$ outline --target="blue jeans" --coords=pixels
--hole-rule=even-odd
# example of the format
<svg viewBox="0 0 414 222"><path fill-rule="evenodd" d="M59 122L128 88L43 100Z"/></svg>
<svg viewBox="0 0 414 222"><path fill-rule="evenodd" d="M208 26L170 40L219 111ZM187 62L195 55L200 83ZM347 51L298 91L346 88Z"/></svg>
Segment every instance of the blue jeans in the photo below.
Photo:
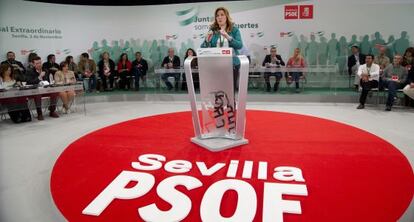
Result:
<svg viewBox="0 0 414 222"><path fill-rule="evenodd" d="M89 78L88 83L88 88L89 92L90 92L96 89L96 81L97 83L96 77L95 75L91 75ZM88 77L84 77L80 80L84 81L82 80Z"/></svg>
<svg viewBox="0 0 414 222"><path fill-rule="evenodd" d="M400 89L404 88L405 84L398 82L390 80L383 80L383 86L388 89L388 95L386 105L388 106L392 106L394 102L394 98L396 97L397 91L399 89Z"/></svg>
<svg viewBox="0 0 414 222"><path fill-rule="evenodd" d="M180 73L163 73L161 77L162 79L165 83L169 91L170 90L173 88L172 84L168 80L169 77L174 77L175 79L175 89L178 90L178 85L180 78Z"/></svg>
<svg viewBox="0 0 414 222"><path fill-rule="evenodd" d="M290 72L289 75L292 76L292 79L295 83L296 89L299 89L299 83L300 77L304 74L301 72Z"/></svg>

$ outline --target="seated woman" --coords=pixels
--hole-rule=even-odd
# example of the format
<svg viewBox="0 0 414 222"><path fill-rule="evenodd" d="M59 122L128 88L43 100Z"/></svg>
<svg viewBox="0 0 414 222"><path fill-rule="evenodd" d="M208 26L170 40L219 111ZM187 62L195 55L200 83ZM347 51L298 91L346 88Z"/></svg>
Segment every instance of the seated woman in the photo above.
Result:
<svg viewBox="0 0 414 222"><path fill-rule="evenodd" d="M16 97L14 98L5 99L0 101L2 105L4 105L8 110L9 115L11 120L15 123L19 123L31 121L31 115L27 105L27 97ZM16 86L16 80L12 72L12 67L8 64L2 64L0 67L0 80L1 88L10 89Z"/></svg>
<svg viewBox="0 0 414 222"><path fill-rule="evenodd" d="M76 82L76 78L74 74L74 72L69 70L69 64L65 61L60 64L60 70L55 73L55 84L61 85L68 84L75 84ZM59 97L60 97L63 103L64 114L68 114L70 111L70 103L71 105L75 95L75 91L74 90L70 90L68 91L64 91L59 93Z"/></svg>
<svg viewBox="0 0 414 222"><path fill-rule="evenodd" d="M122 55L121 55L117 66L118 68L118 73L120 77L120 83L119 85L120 89L124 89L129 90L130 86L130 79L131 73L130 73L132 65L130 61L128 60L128 56L126 53L122 53Z"/></svg>
<svg viewBox="0 0 414 222"><path fill-rule="evenodd" d="M306 65L303 56L301 55L300 48L296 48L294 51L294 55L288 60L287 65L288 68L305 68ZM299 87L299 81L301 77L302 75L303 77L303 72L287 72L286 75L286 80L288 85L290 85L292 83L292 79L295 83L296 93L298 93L300 92Z"/></svg>
<svg viewBox="0 0 414 222"><path fill-rule="evenodd" d="M199 89L199 78L198 73L194 73L192 74L193 78L193 82L195 90ZM195 51L191 48L187 49L184 59L184 62L188 57L192 58L191 57L197 56ZM191 63L191 68L193 69L197 69L198 67L198 63L197 58L194 58ZM182 86L182 90L187 90L187 88L186 77L184 73L183 75Z"/></svg>
<svg viewBox="0 0 414 222"><path fill-rule="evenodd" d="M104 91L108 91L107 82L108 79L109 81L109 91L112 91L113 89L114 84L115 68L115 64L113 60L111 58L110 60L109 54L108 52L104 52L102 55L102 59L98 64L98 69L99 77L101 78L103 89Z"/></svg>

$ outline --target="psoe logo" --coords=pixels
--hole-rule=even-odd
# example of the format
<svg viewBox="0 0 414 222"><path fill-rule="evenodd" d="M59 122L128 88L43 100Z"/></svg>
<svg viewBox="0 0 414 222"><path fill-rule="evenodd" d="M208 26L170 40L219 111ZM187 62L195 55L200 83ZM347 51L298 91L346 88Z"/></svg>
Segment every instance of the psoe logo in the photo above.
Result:
<svg viewBox="0 0 414 222"><path fill-rule="evenodd" d="M285 13L284 11L285 19L298 19L299 15L299 12L298 5L286 5L285 8Z"/></svg>
<svg viewBox="0 0 414 222"><path fill-rule="evenodd" d="M302 19L313 19L313 5L300 5L300 9L299 12L300 10L299 18Z"/></svg>
<svg viewBox="0 0 414 222"><path fill-rule="evenodd" d="M266 161L257 161L243 160L243 168L239 160L232 160L228 163L218 162L208 167L205 162L199 161L180 159L167 160L166 156L158 154L143 154L138 157L138 161L134 161L130 163L134 170L124 170L117 176L83 209L82 214L98 217L106 211L111 210L111 203L136 199L141 199L144 205L138 206L135 214L137 220L141 218L145 221L199 221L194 213L190 215L190 212L198 211L202 221L254 221L256 214L260 214L263 222L278 221L283 221L283 214L302 214L300 200L293 200L294 196L308 196L308 191L300 168L289 166L279 166L272 169ZM226 202L226 206L236 211L229 217L224 217L220 211L225 193L235 191L238 197L233 202ZM160 199L164 200L171 206L167 209L159 209ZM195 192L184 193L185 190L195 190ZM236 177L239 173L240 168L242 177ZM261 212L257 210L258 206L262 206ZM160 177L159 172L168 177ZM217 178L217 175L221 175L226 178ZM284 199L286 195L290 195L289 199ZM178 189L180 185L183 189Z"/></svg>

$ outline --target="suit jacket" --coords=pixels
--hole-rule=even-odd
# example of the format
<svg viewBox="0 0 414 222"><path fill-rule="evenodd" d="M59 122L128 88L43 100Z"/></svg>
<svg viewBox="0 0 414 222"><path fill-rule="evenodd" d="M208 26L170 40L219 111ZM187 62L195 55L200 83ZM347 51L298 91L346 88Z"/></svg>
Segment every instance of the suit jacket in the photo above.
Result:
<svg viewBox="0 0 414 222"><path fill-rule="evenodd" d="M357 63L354 55L350 55L348 58L348 71L349 75L352 75L352 67ZM366 64L365 63L365 55L360 53L359 54L359 61L360 65Z"/></svg>
<svg viewBox="0 0 414 222"><path fill-rule="evenodd" d="M26 77L25 78L28 85L35 85L40 83L38 82L42 81L39 79L40 73L38 73L36 69L32 68L34 69L28 69L26 73ZM43 81L48 80L47 76L48 76L46 73L42 79Z"/></svg>
<svg viewBox="0 0 414 222"><path fill-rule="evenodd" d="M132 63L132 67L131 71L133 75L146 75L148 69L148 65L146 60L142 58L141 59L140 61L134 60ZM138 68L138 64L142 65Z"/></svg>
<svg viewBox="0 0 414 222"><path fill-rule="evenodd" d="M78 67L79 71L81 74L85 74L86 68L86 62L88 63L89 69L89 70L94 76L97 71L97 67L95 61L91 59L89 59L86 61L82 60L78 63Z"/></svg>
<svg viewBox="0 0 414 222"><path fill-rule="evenodd" d="M173 68L180 68L180 58L177 56L175 54L172 62L173 64ZM163 69L164 67L164 65L169 63L170 61L169 56L166 56L163 60L162 64L161 65Z"/></svg>
<svg viewBox="0 0 414 222"><path fill-rule="evenodd" d="M276 65L281 66L285 66L285 63L280 55L277 54L276 56L277 60L278 60L280 61L276 63ZM271 63L271 55L266 55L264 60L262 64L263 67L264 65L265 67L266 63Z"/></svg>
<svg viewBox="0 0 414 222"><path fill-rule="evenodd" d="M102 59L100 62L99 60L98 67L98 72L99 76L103 76L104 74L104 62ZM110 72L111 74L109 75L113 75L117 74L115 72L115 64L113 60L109 59L109 64Z"/></svg>

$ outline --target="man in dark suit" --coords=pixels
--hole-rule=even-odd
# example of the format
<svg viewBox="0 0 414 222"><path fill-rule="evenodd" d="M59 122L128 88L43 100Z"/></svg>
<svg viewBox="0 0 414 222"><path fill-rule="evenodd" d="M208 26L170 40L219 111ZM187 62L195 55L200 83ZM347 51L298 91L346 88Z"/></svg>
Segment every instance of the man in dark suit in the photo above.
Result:
<svg viewBox="0 0 414 222"><path fill-rule="evenodd" d="M141 52L136 52L135 54L136 58L137 59L132 62L132 69L131 71L133 75L135 78L135 90L138 91L139 89L139 82L141 78L144 82L145 81L146 75L148 69L148 65L146 60L142 58Z"/></svg>
<svg viewBox="0 0 414 222"><path fill-rule="evenodd" d="M31 69L27 70L25 79L26 79L28 85L35 85L40 84L41 81L47 81L48 79L45 71L42 70L42 62L40 57L36 56L33 60L33 69ZM56 109L57 99L59 94L57 93L50 93L52 94L38 95L33 96L36 105L38 117L38 120L44 120L43 114L42 111L42 105L41 100L42 96L45 97L50 97L49 112L50 110L50 117L57 118L60 116L56 113Z"/></svg>
<svg viewBox="0 0 414 222"><path fill-rule="evenodd" d="M359 84L359 79L356 74L357 71L359 66L365 64L365 55L360 53L359 51L359 47L354 45L354 46L351 47L352 55L351 54L348 58L348 71L350 78L354 74L356 79L355 80L354 85L357 90L358 90Z"/></svg>
<svg viewBox="0 0 414 222"><path fill-rule="evenodd" d="M168 56L165 57L163 61L161 66L166 69L176 69L180 68L180 59L178 56L174 55L174 50L173 48L169 48L168 51ZM170 90L173 88L172 83L168 81L168 77L174 77L175 79L175 90L178 91L178 85L180 78L180 73L163 73L161 77L162 79L165 83L169 91Z"/></svg>
<svg viewBox="0 0 414 222"><path fill-rule="evenodd" d="M281 66L285 66L285 64L283 60L280 55L277 54L277 49L273 46L270 50L270 54L266 56L264 60L262 65L267 68L272 68L272 67L276 68L280 68ZM282 77L282 73L280 72L265 72L264 75L265 82L266 84L266 88L267 92L270 92L271 90L270 80L270 76L275 76L276 80L275 84L274 85L274 92L278 91L280 80Z"/></svg>

